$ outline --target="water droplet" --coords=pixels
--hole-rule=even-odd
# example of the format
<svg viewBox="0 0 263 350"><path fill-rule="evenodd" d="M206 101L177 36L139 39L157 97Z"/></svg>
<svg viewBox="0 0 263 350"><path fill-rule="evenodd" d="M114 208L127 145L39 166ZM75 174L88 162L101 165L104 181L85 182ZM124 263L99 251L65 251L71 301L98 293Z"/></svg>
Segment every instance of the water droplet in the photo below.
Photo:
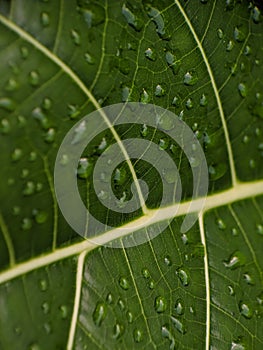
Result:
<svg viewBox="0 0 263 350"><path fill-rule="evenodd" d="M183 234L181 237L182 240L185 245L188 244L188 238L186 234Z"/></svg>
<svg viewBox="0 0 263 350"><path fill-rule="evenodd" d="M231 40L229 40L228 44L227 42L226 51L230 52L231 50L232 52L232 50L234 46L234 42Z"/></svg>
<svg viewBox="0 0 263 350"><path fill-rule="evenodd" d="M231 269L232 270L237 268L243 265L245 265L244 264L246 260L245 256L239 251L237 251L233 253L228 260L224 262L224 266Z"/></svg>
<svg viewBox="0 0 263 350"><path fill-rule="evenodd" d="M26 184L26 185L23 191L23 195L25 196L29 196L35 193L35 186L34 182L30 181L29 180Z"/></svg>
<svg viewBox="0 0 263 350"><path fill-rule="evenodd" d="M15 182L14 178L8 178L7 182L8 186L12 186L16 183Z"/></svg>
<svg viewBox="0 0 263 350"><path fill-rule="evenodd" d="M255 6L252 11L252 16L253 20L255 23L259 23L260 21L261 16L261 12L257 6Z"/></svg>
<svg viewBox="0 0 263 350"><path fill-rule="evenodd" d="M226 229L226 225L223 220L219 218L219 219L216 220L217 225L220 230L225 230Z"/></svg>
<svg viewBox="0 0 263 350"><path fill-rule="evenodd" d="M165 59L166 57L166 61L168 65L172 70L174 74L177 74L179 70L180 66L180 61L177 60L175 56L171 52L167 51L166 54Z"/></svg>
<svg viewBox="0 0 263 350"><path fill-rule="evenodd" d="M160 97L165 95L165 91L160 84L158 84L155 89L155 96Z"/></svg>
<svg viewBox="0 0 263 350"><path fill-rule="evenodd" d="M128 290L130 286L129 287L129 283L128 280L124 277L120 277L119 282L120 287L125 290Z"/></svg>
<svg viewBox="0 0 263 350"><path fill-rule="evenodd" d="M167 306L167 303L165 298L161 296L157 296L159 297L156 297L154 304L155 310L157 313L162 313L166 310Z"/></svg>
<svg viewBox="0 0 263 350"><path fill-rule="evenodd" d="M185 326L183 324L180 320L172 316L171 315L171 320L173 324L179 333L180 332L181 334L185 334L186 332Z"/></svg>
<svg viewBox="0 0 263 350"><path fill-rule="evenodd" d="M103 137L98 147L98 149L99 153L103 153L103 152L108 146L108 145L107 141L105 137Z"/></svg>
<svg viewBox="0 0 263 350"><path fill-rule="evenodd" d="M246 303L242 302L239 303L239 308L241 315L248 319L252 318L253 314L253 311L250 305Z"/></svg>
<svg viewBox="0 0 263 350"><path fill-rule="evenodd" d="M124 327L118 323L116 323L113 328L113 337L114 339L118 339L120 338L124 331Z"/></svg>
<svg viewBox="0 0 263 350"><path fill-rule="evenodd" d="M102 322L105 318L106 317L107 309L105 304L98 302L94 310L93 315L92 315L94 323L96 326L100 326Z"/></svg>
<svg viewBox="0 0 263 350"><path fill-rule="evenodd" d="M178 175L176 171L173 169L164 169L162 173L163 175L163 177L168 184L176 183L178 179Z"/></svg>
<svg viewBox="0 0 263 350"><path fill-rule="evenodd" d="M244 350L246 349L244 345L241 343L235 341L231 343L231 350Z"/></svg>
<svg viewBox="0 0 263 350"><path fill-rule="evenodd" d="M131 101L131 89L128 87L126 86L122 88L122 102L127 102Z"/></svg>
<svg viewBox="0 0 263 350"><path fill-rule="evenodd" d="M257 297L257 301L259 305L263 305L263 292L261 292Z"/></svg>
<svg viewBox="0 0 263 350"><path fill-rule="evenodd" d="M196 74L196 73L191 72L187 72L184 76L184 81L183 79L184 84L188 86L192 86L196 84L198 80L198 78Z"/></svg>
<svg viewBox="0 0 263 350"><path fill-rule="evenodd" d="M169 142L168 138L163 138L159 140L159 148L160 150L164 150L168 148L169 146Z"/></svg>
<svg viewBox="0 0 263 350"><path fill-rule="evenodd" d="M48 13L44 12L42 12L41 15L41 22L44 27L47 27L50 23L50 17Z"/></svg>
<svg viewBox="0 0 263 350"><path fill-rule="evenodd" d="M8 134L10 132L11 128L10 124L8 120L4 118L4 119L1 120L0 125L0 132L3 134Z"/></svg>
<svg viewBox="0 0 263 350"><path fill-rule="evenodd" d="M243 32L237 27L235 27L234 32L234 39L238 42L243 42L245 40L245 36Z"/></svg>
<svg viewBox="0 0 263 350"><path fill-rule="evenodd" d="M20 160L23 154L22 150L18 148L16 148L13 152L11 156L12 161L16 162L16 161Z"/></svg>
<svg viewBox="0 0 263 350"><path fill-rule="evenodd" d="M122 311L125 309L125 305L122 299L119 299L118 301L118 305Z"/></svg>
<svg viewBox="0 0 263 350"><path fill-rule="evenodd" d="M140 96L140 102L144 103L146 103L144 104L149 103L150 99L150 98L146 90L144 88L143 91Z"/></svg>
<svg viewBox="0 0 263 350"><path fill-rule="evenodd" d="M137 31L140 31L142 27L142 23L132 12L125 4L123 4L122 9L122 13L126 20L128 24L132 27Z"/></svg>
<svg viewBox="0 0 263 350"><path fill-rule="evenodd" d="M254 159L250 159L249 162L249 166L251 169L255 169L256 165L256 163Z"/></svg>
<svg viewBox="0 0 263 350"><path fill-rule="evenodd" d="M234 288L230 285L228 287L229 294L232 296L236 295L235 294Z"/></svg>
<svg viewBox="0 0 263 350"><path fill-rule="evenodd" d="M92 172L93 167L93 163L86 158L81 158L79 161L77 170L77 174L78 178L83 179L87 179L90 175Z"/></svg>
<svg viewBox="0 0 263 350"><path fill-rule="evenodd" d="M72 38L75 45L78 46L80 45L81 41L81 39L79 33L75 30L71 30L71 38Z"/></svg>
<svg viewBox="0 0 263 350"><path fill-rule="evenodd" d="M186 271L182 269L178 269L176 272L176 273L180 280L183 286L188 286L189 284L189 277Z"/></svg>
<svg viewBox="0 0 263 350"><path fill-rule="evenodd" d="M25 230L30 230L32 227L32 220L29 218L25 218L22 220L22 224L21 226L22 230L27 231Z"/></svg>
<svg viewBox="0 0 263 350"><path fill-rule="evenodd" d="M178 107L180 104L180 98L177 96L176 95L173 99L172 104L173 106Z"/></svg>
<svg viewBox="0 0 263 350"><path fill-rule="evenodd" d="M142 273L143 277L147 279L150 278L150 273L148 269L144 268L143 270L142 268Z"/></svg>
<svg viewBox="0 0 263 350"><path fill-rule="evenodd" d="M246 135L245 134L242 140L244 144L247 144L249 141L249 137Z"/></svg>
<svg viewBox="0 0 263 350"><path fill-rule="evenodd" d="M23 46L23 48L22 46L20 50L21 56L24 60L25 59L28 57L29 53L28 48Z"/></svg>
<svg viewBox="0 0 263 350"><path fill-rule="evenodd" d="M29 160L30 162L34 162L37 158L37 153L35 151L31 151L33 152L30 152L29 156Z"/></svg>
<svg viewBox="0 0 263 350"><path fill-rule="evenodd" d="M21 210L22 209L18 206L14 206L12 209L12 213L14 216L18 216L20 214Z"/></svg>
<svg viewBox="0 0 263 350"><path fill-rule="evenodd" d="M172 261L170 255L169 257L168 255L164 257L164 261L165 265L170 266L172 265Z"/></svg>
<svg viewBox="0 0 263 350"><path fill-rule="evenodd" d="M31 71L29 74L29 83L34 87L38 85L39 83L39 75L37 71Z"/></svg>
<svg viewBox="0 0 263 350"><path fill-rule="evenodd" d="M167 325L163 325L161 328L161 333L163 338L168 338L170 341L170 345L169 349L172 350L176 349L175 348L175 341L174 337L170 331L169 330Z"/></svg>
<svg viewBox="0 0 263 350"><path fill-rule="evenodd" d="M45 223L48 217L48 214L44 211L40 211L36 210L35 212L34 210L34 216L36 223L41 224Z"/></svg>
<svg viewBox="0 0 263 350"><path fill-rule="evenodd" d="M106 298L106 302L109 304L112 304L113 302L113 295L110 293L109 292Z"/></svg>
<svg viewBox="0 0 263 350"><path fill-rule="evenodd" d="M145 52L145 57L150 60L153 61L157 60L156 59L156 56L154 52L151 48L148 48Z"/></svg>
<svg viewBox="0 0 263 350"><path fill-rule="evenodd" d="M41 306L43 313L45 314L49 313L50 309L50 306L48 302L44 302Z"/></svg>
<svg viewBox="0 0 263 350"><path fill-rule="evenodd" d="M187 106L185 107L189 110L193 108L193 102L191 98L188 98L185 105Z"/></svg>
<svg viewBox="0 0 263 350"><path fill-rule="evenodd" d="M42 278L39 282L39 286L41 291L43 291L43 292L47 290L48 286L47 280L43 279Z"/></svg>
<svg viewBox="0 0 263 350"><path fill-rule="evenodd" d="M236 228L232 228L231 231L231 232L233 236L237 236L238 234L238 230Z"/></svg>
<svg viewBox="0 0 263 350"><path fill-rule="evenodd" d="M32 117L36 119L39 123L41 127L45 130L49 128L50 124L48 119L46 115L44 114L43 110L39 107L38 107L34 109L31 114L32 114Z"/></svg>
<svg viewBox="0 0 263 350"><path fill-rule="evenodd" d="M30 344L29 350L41 350L40 346L36 343L35 343L31 345Z"/></svg>
<svg viewBox="0 0 263 350"><path fill-rule="evenodd" d="M48 143L53 143L55 140L56 132L54 128L49 128L44 137L45 142Z"/></svg>
<svg viewBox="0 0 263 350"><path fill-rule="evenodd" d="M146 137L148 133L148 128L146 124L142 124L144 125L142 126L140 132L143 137Z"/></svg>
<svg viewBox="0 0 263 350"><path fill-rule="evenodd" d="M235 4L235 0L226 0L226 10L232 10L234 8Z"/></svg>
<svg viewBox="0 0 263 350"><path fill-rule="evenodd" d="M121 185L125 183L127 174L125 168L121 167L123 168L117 168L114 173L114 181L117 185Z"/></svg>
<svg viewBox="0 0 263 350"><path fill-rule="evenodd" d="M13 91L17 89L18 89L19 85L17 81L15 79L11 78L10 78L7 83L5 87L5 90L8 91L12 92Z"/></svg>
<svg viewBox="0 0 263 350"><path fill-rule="evenodd" d="M220 27L218 30L217 28L217 34L219 39L222 39L224 35L223 31Z"/></svg>
<svg viewBox="0 0 263 350"><path fill-rule="evenodd" d="M43 189L43 184L39 182L36 184L36 191L39 192Z"/></svg>
<svg viewBox="0 0 263 350"><path fill-rule="evenodd" d="M200 106L204 107L205 106L206 106L208 102L207 99L206 95L204 94L203 93L200 99Z"/></svg>
<svg viewBox="0 0 263 350"><path fill-rule="evenodd" d="M242 275L244 276L243 277L245 281L248 285L254 285L254 282L252 276L247 273L246 273Z"/></svg>
<svg viewBox="0 0 263 350"><path fill-rule="evenodd" d="M151 7L149 7L148 15L152 20L155 24L156 28L156 31L160 37L164 38L165 32L165 26L163 18L159 10L155 8Z"/></svg>
<svg viewBox="0 0 263 350"><path fill-rule="evenodd" d="M137 329L135 329L133 333L133 337L135 342L138 343L142 341L143 339L143 332L141 330Z"/></svg>
<svg viewBox="0 0 263 350"><path fill-rule="evenodd" d="M181 300L179 299L178 299L175 304L175 311L177 315L183 315L184 311L184 306Z"/></svg>
<svg viewBox="0 0 263 350"><path fill-rule="evenodd" d="M0 99L0 108L1 108L7 111L11 112L15 110L16 106L15 102L11 99L7 97L3 97L1 98Z"/></svg>
<svg viewBox="0 0 263 350"><path fill-rule="evenodd" d="M261 224L257 224L256 226L256 230L258 234L263 235L263 225Z"/></svg>
<svg viewBox="0 0 263 350"><path fill-rule="evenodd" d="M243 96L243 98L247 96L247 89L245 84L244 83L240 83L238 86L238 90L241 96L242 98Z"/></svg>
<svg viewBox="0 0 263 350"><path fill-rule="evenodd" d="M149 289L153 290L155 288L155 284L154 280L151 279L148 284Z"/></svg>
<svg viewBox="0 0 263 350"><path fill-rule="evenodd" d="M47 111L48 109L49 111L52 105L52 103L51 99L47 98L44 98L42 105L43 109Z"/></svg>
<svg viewBox="0 0 263 350"><path fill-rule="evenodd" d="M127 317L128 323L132 323L133 321L133 313L132 315L131 311L127 311L126 315Z"/></svg>
<svg viewBox="0 0 263 350"><path fill-rule="evenodd" d="M25 179L29 174L29 170L27 169L22 169L21 176L22 179Z"/></svg>

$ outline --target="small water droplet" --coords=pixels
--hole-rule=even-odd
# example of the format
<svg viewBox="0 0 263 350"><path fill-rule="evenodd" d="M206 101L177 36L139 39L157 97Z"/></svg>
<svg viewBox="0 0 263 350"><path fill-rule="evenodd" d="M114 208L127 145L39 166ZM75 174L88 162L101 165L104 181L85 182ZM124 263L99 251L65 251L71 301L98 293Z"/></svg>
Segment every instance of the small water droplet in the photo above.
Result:
<svg viewBox="0 0 263 350"><path fill-rule="evenodd" d="M10 132L11 128L9 121L7 119L3 118L0 123L0 132L3 134L8 134Z"/></svg>
<svg viewBox="0 0 263 350"><path fill-rule="evenodd" d="M26 184L26 185L23 191L23 195L25 196L29 196L35 193L35 186L34 182L30 181L29 180Z"/></svg>
<svg viewBox="0 0 263 350"><path fill-rule="evenodd" d="M148 269L144 268L143 270L142 268L142 274L145 279L151 278L150 277L150 273Z"/></svg>
<svg viewBox="0 0 263 350"><path fill-rule="evenodd" d="M38 85L39 85L39 79L40 81L39 74L37 71L31 71L29 74L29 83L34 87Z"/></svg>
<svg viewBox="0 0 263 350"><path fill-rule="evenodd" d="M254 282L252 276L247 273L246 273L242 275L244 276L243 277L245 281L248 285L254 285Z"/></svg>
<svg viewBox="0 0 263 350"><path fill-rule="evenodd" d="M145 57L150 60L153 61L157 60L156 59L156 56L154 52L151 48L147 48L149 49L146 49L145 53Z"/></svg>
<svg viewBox="0 0 263 350"><path fill-rule="evenodd" d="M0 108L1 108L9 112L10 112L14 111L16 107L16 103L10 98L6 97L1 97L0 100Z"/></svg>
<svg viewBox="0 0 263 350"><path fill-rule="evenodd" d="M252 8L252 17L255 24L256 22L256 24L260 22L261 14L261 12L257 6L254 6L253 10Z"/></svg>
<svg viewBox="0 0 263 350"><path fill-rule="evenodd" d="M29 218L23 218L21 227L23 231L30 230L32 227L32 220Z"/></svg>
<svg viewBox="0 0 263 350"><path fill-rule="evenodd" d="M148 283L148 285L149 289L153 290L155 288L155 284L154 280L151 279Z"/></svg>
<svg viewBox="0 0 263 350"><path fill-rule="evenodd" d="M12 209L12 213L14 216L18 216L20 214L21 210L22 209L18 206L14 206Z"/></svg>
<svg viewBox="0 0 263 350"><path fill-rule="evenodd" d="M118 305L122 311L125 309L125 305L122 299L119 299L118 301Z"/></svg>
<svg viewBox="0 0 263 350"><path fill-rule="evenodd" d="M78 46L79 46L81 42L80 33L79 35L78 31L72 29L71 32L71 38L72 38L75 45Z"/></svg>
<svg viewBox="0 0 263 350"><path fill-rule="evenodd" d="M245 98L247 95L247 88L245 84L244 83L240 83L238 86L238 90L241 96L241 97Z"/></svg>
<svg viewBox="0 0 263 350"><path fill-rule="evenodd" d="M241 301L239 304L239 308L241 315L248 319L251 319L253 315L253 311L250 305Z"/></svg>
<svg viewBox="0 0 263 350"><path fill-rule="evenodd" d="M39 282L39 286L41 291L43 291L43 292L47 290L48 286L47 280L43 279L42 278Z"/></svg>
<svg viewBox="0 0 263 350"><path fill-rule="evenodd" d="M187 72L184 76L184 81L183 79L184 84L188 86L192 86L196 84L198 80L198 78L196 74L197 73L191 72Z"/></svg>
<svg viewBox="0 0 263 350"><path fill-rule="evenodd" d="M48 217L48 214L44 211L39 211L37 210L33 213L36 223L41 224L45 223Z"/></svg>
<svg viewBox="0 0 263 350"><path fill-rule="evenodd" d="M185 107L189 110L193 108L193 102L191 98L188 98L185 105L187 106Z"/></svg>
<svg viewBox="0 0 263 350"><path fill-rule="evenodd" d="M180 61L177 60L175 56L175 55L168 51L166 53L165 59L166 57L166 61L168 65L172 70L174 74L177 74L179 70L180 66Z"/></svg>
<svg viewBox="0 0 263 350"><path fill-rule="evenodd" d="M38 121L40 125L44 130L48 129L50 125L49 121L47 117L43 111L40 107L36 107L32 112L31 114L33 118L34 118Z"/></svg>
<svg viewBox="0 0 263 350"><path fill-rule="evenodd" d="M19 85L17 81L15 79L11 78L7 81L6 87L5 85L5 90L8 91L12 92L13 91L17 89L18 89Z"/></svg>
<svg viewBox="0 0 263 350"><path fill-rule="evenodd" d="M234 342L231 343L231 349L229 350L243 350L247 349L245 347L242 343L234 341Z"/></svg>
<svg viewBox="0 0 263 350"><path fill-rule="evenodd" d="M146 103L144 104L149 103L150 99L150 97L146 90L144 88L140 96L140 102L144 103Z"/></svg>
<svg viewBox="0 0 263 350"><path fill-rule="evenodd" d="M47 111L48 109L49 111L52 105L52 103L51 99L47 98L44 98L43 103L42 101L42 105L43 109Z"/></svg>
<svg viewBox="0 0 263 350"><path fill-rule="evenodd" d="M216 220L218 228L221 230L225 230L226 229L226 225L223 220L219 218L219 219Z"/></svg>
<svg viewBox="0 0 263 350"><path fill-rule="evenodd" d="M127 173L125 169L125 168L121 167L123 168L117 168L114 173L114 181L116 185L120 185L124 184L127 179L126 180Z"/></svg>
<svg viewBox="0 0 263 350"><path fill-rule="evenodd" d="M172 265L172 261L170 255L169 257L168 255L164 257L164 261L165 265L170 266Z"/></svg>
<svg viewBox="0 0 263 350"><path fill-rule="evenodd" d="M81 158L79 161L77 170L77 174L78 178L83 179L87 179L90 175L92 172L93 167L93 163L87 158Z"/></svg>
<svg viewBox="0 0 263 350"><path fill-rule="evenodd" d="M169 142L168 138L161 138L159 141L159 149L163 151L164 150L168 148L169 146Z"/></svg>
<svg viewBox="0 0 263 350"><path fill-rule="evenodd" d="M177 315L183 315L184 311L184 307L183 302L179 299L178 299L175 304L175 311Z"/></svg>
<svg viewBox="0 0 263 350"><path fill-rule="evenodd" d="M130 286L128 280L124 277L120 277L119 282L120 287L124 290L128 290Z"/></svg>
<svg viewBox="0 0 263 350"><path fill-rule="evenodd" d="M231 40L229 40L228 44L227 42L226 51L228 51L228 52L232 51L233 47L234 49L234 42Z"/></svg>
<svg viewBox="0 0 263 350"><path fill-rule="evenodd" d="M250 159L249 162L249 166L251 169L255 169L256 165L256 163L254 159Z"/></svg>
<svg viewBox="0 0 263 350"><path fill-rule="evenodd" d="M155 89L155 96L160 97L165 95L165 91L163 87L159 84L158 84Z"/></svg>
<svg viewBox="0 0 263 350"><path fill-rule="evenodd" d="M176 273L180 280L183 286L188 286L189 284L189 277L186 271L180 268L180 269L177 270Z"/></svg>
<svg viewBox="0 0 263 350"><path fill-rule="evenodd" d="M166 310L167 306L167 303L165 298L161 296L157 296L159 297L156 297L154 304L155 311L158 313L162 313Z"/></svg>
<svg viewBox="0 0 263 350"><path fill-rule="evenodd" d="M143 339L143 332L141 330L137 329L136 328L133 332L133 336L134 340L136 343L140 343Z"/></svg>
<svg viewBox="0 0 263 350"><path fill-rule="evenodd" d="M39 182L36 184L36 191L39 192L43 189L43 184Z"/></svg>
<svg viewBox="0 0 263 350"><path fill-rule="evenodd" d="M28 57L29 53L28 48L24 46L20 48L21 57L24 59L26 59Z"/></svg>
<svg viewBox="0 0 263 350"><path fill-rule="evenodd" d="M46 333L46 334L50 334L52 331L52 329L50 323L44 323L43 327Z"/></svg>
<svg viewBox="0 0 263 350"><path fill-rule="evenodd" d="M47 143L53 143L55 140L56 132L54 128L49 128L44 137L44 141Z"/></svg>
<svg viewBox="0 0 263 350"><path fill-rule="evenodd" d="M231 296L234 296L235 294L234 288L230 285L228 287L228 291Z"/></svg>
<svg viewBox="0 0 263 350"><path fill-rule="evenodd" d="M238 230L236 228L232 228L231 231L231 232L233 236L237 236L238 234Z"/></svg>
<svg viewBox="0 0 263 350"><path fill-rule="evenodd" d="M49 313L50 309L50 306L48 302L44 302L41 306L43 313L45 314Z"/></svg>
<svg viewBox="0 0 263 350"><path fill-rule="evenodd" d="M25 179L29 174L29 170L27 169L22 169L21 176L22 179Z"/></svg>
<svg viewBox="0 0 263 350"><path fill-rule="evenodd" d="M177 331L182 334L185 334L186 332L185 326L183 324L180 320L172 316L171 315L171 320Z"/></svg>
<svg viewBox="0 0 263 350"><path fill-rule="evenodd" d="M224 266L232 270L237 268L243 265L245 265L244 264L246 260L245 256L239 251L237 251L233 253L228 260L224 262Z"/></svg>
<svg viewBox="0 0 263 350"><path fill-rule="evenodd" d="M132 323L133 321L133 314L131 313L132 312L128 310L126 314L128 322L128 323Z"/></svg>
<svg viewBox="0 0 263 350"><path fill-rule="evenodd" d="M48 13L44 12L42 12L41 15L41 22L44 27L45 27L49 26L50 22L50 17Z"/></svg>
<svg viewBox="0 0 263 350"><path fill-rule="evenodd" d="M243 32L237 27L235 27L234 32L234 39L238 42L243 42L245 40L245 36Z"/></svg>
<svg viewBox="0 0 263 350"><path fill-rule="evenodd" d="M204 94L203 93L200 99L200 102L199 102L202 107L206 106L208 102L207 99L206 95Z"/></svg>
<svg viewBox="0 0 263 350"><path fill-rule="evenodd" d="M29 346L29 350L41 350L40 346L36 343L33 344Z"/></svg>
<svg viewBox="0 0 263 350"><path fill-rule="evenodd" d="M173 99L172 104L173 106L178 107L180 104L180 98L177 96L176 95Z"/></svg>
<svg viewBox="0 0 263 350"><path fill-rule="evenodd" d="M249 137L246 135L245 134L242 140L242 141L244 144L248 144L249 140Z"/></svg>
<svg viewBox="0 0 263 350"><path fill-rule="evenodd" d="M113 338L115 339L119 339L123 333L124 332L124 328L121 324L117 323L116 323L113 328Z"/></svg>
<svg viewBox="0 0 263 350"><path fill-rule="evenodd" d="M128 87L126 86L122 88L122 102L127 102L131 101L131 89Z"/></svg>
<svg viewBox="0 0 263 350"><path fill-rule="evenodd" d="M13 152L11 156L12 161L16 162L16 161L20 160L23 154L22 150L18 148L16 148Z"/></svg>
<svg viewBox="0 0 263 350"><path fill-rule="evenodd" d="M168 326L167 325L163 325L161 328L161 333L163 338L168 338L170 341L170 345L169 349L171 350L175 350L175 339L174 337L168 328Z"/></svg>
<svg viewBox="0 0 263 350"><path fill-rule="evenodd" d="M92 317L93 317L93 321L96 326L100 326L103 320L105 319L107 311L106 305L102 303L98 302L94 310Z"/></svg>
<svg viewBox="0 0 263 350"><path fill-rule="evenodd" d="M146 124L142 124L144 125L142 126L140 132L143 137L146 137L148 133L148 128Z"/></svg>
<svg viewBox="0 0 263 350"><path fill-rule="evenodd" d="M263 235L263 225L261 224L257 224L256 226L256 230L258 234Z"/></svg>
<svg viewBox="0 0 263 350"><path fill-rule="evenodd" d="M222 39L224 35L223 30L220 28L217 29L217 34L219 39Z"/></svg>

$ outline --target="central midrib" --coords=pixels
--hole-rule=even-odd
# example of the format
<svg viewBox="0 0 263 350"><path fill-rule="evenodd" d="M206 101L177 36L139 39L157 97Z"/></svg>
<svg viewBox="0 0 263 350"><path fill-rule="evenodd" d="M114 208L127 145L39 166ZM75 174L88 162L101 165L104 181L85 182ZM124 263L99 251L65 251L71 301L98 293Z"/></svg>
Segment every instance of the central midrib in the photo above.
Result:
<svg viewBox="0 0 263 350"><path fill-rule="evenodd" d="M65 248L61 248L48 254L37 257L23 263L16 265L0 274L0 284L9 280L36 269L50 264L57 261L68 258L72 256L77 255L84 251L90 251L96 248L100 245L106 244L118 238L121 238L134 232L134 226L142 225L140 227L146 227L160 221L172 219L186 214L191 213L191 208L198 208L198 204L199 200L203 205L203 198L182 202L178 205L173 205L163 208L151 210L148 214L123 226L123 232L121 232L120 228L115 228L97 237L96 238L96 243L88 239ZM203 214L211 209L232 203L241 200L263 195L263 180L253 182L241 183L234 188L208 196L206 199L206 203L203 209L199 214ZM196 205L191 206L191 202L196 202Z"/></svg>

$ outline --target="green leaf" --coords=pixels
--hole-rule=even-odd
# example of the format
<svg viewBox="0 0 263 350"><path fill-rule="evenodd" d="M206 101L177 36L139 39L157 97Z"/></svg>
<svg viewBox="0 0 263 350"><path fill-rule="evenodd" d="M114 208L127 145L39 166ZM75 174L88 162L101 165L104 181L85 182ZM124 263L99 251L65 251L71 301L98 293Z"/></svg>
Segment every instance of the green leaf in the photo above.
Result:
<svg viewBox="0 0 263 350"><path fill-rule="evenodd" d="M1 0L0 5L0 142L1 146L0 217L0 301L1 305L0 328L0 349L38 350L53 349L254 349L262 350L263 328L262 323L263 287L262 278L263 220L263 84L262 76L263 42L262 5L260 1L181 1L177 0L117 1L76 0L72 1ZM91 112L112 104L128 101L155 104L172 112L190 126L203 148L209 169L209 191L204 209L199 213L199 221L184 235L179 231L192 199L192 175L188 159L162 132L145 125L118 126L115 136L110 129L96 136L84 152L78 170L78 183L80 194L88 209L107 223L125 227L130 223L145 220L143 234L150 237L161 222L169 220L169 226L154 239L130 248L125 247L125 237L117 238L117 228L105 233L101 243L110 243L118 239L124 246L119 249L96 245L91 241L83 239L72 230L58 208L53 181L55 159L62 140L75 123ZM152 214L161 213L150 226L142 210L126 217L111 213L95 198L91 178L94 165L104 149L116 142L116 138L141 138L157 144L159 149L156 159L167 152L178 167L183 189L182 200L175 215L175 204L158 209L162 192L160 174L140 159L129 162L137 176L149 184L149 198L147 204ZM112 177L114 192L122 204L131 198L132 177L129 164L124 162L115 171ZM165 173L166 181L174 181L172 173ZM136 242L136 233L130 234Z"/></svg>

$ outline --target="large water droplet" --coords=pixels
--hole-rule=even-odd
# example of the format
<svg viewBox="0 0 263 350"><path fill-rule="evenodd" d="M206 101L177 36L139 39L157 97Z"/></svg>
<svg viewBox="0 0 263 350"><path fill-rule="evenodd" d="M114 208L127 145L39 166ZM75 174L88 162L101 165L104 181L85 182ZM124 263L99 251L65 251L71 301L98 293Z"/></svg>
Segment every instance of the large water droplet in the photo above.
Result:
<svg viewBox="0 0 263 350"><path fill-rule="evenodd" d="M180 268L180 269L177 270L176 273L180 280L183 286L188 286L189 284L190 279L189 276L186 271Z"/></svg>
<svg viewBox="0 0 263 350"><path fill-rule="evenodd" d="M243 265L245 265L244 264L246 260L245 256L239 251L237 251L233 253L228 260L224 262L224 266L233 270Z"/></svg>
<svg viewBox="0 0 263 350"><path fill-rule="evenodd" d="M261 16L261 12L257 6L255 6L252 10L252 16L253 20L255 23L259 23L260 21Z"/></svg>
<svg viewBox="0 0 263 350"><path fill-rule="evenodd" d="M185 326L183 324L180 320L172 316L171 315L171 320L173 324L179 333L180 332L181 334L185 334L186 332Z"/></svg>
<svg viewBox="0 0 263 350"><path fill-rule="evenodd" d="M252 318L253 314L253 311L251 307L248 303L240 302L239 304L239 308L241 315L248 319Z"/></svg>
<svg viewBox="0 0 263 350"><path fill-rule="evenodd" d="M98 302L94 310L93 315L92 315L94 323L96 326L100 326L103 320L105 319L106 315L107 309L105 304Z"/></svg>
<svg viewBox="0 0 263 350"><path fill-rule="evenodd" d="M155 300L154 305L155 311L158 313L162 313L166 310L167 306L167 303L165 298L161 296L158 296Z"/></svg>
<svg viewBox="0 0 263 350"><path fill-rule="evenodd" d="M128 24L132 27L137 31L140 31L142 27L142 23L132 12L125 4L123 4L122 9L122 13L124 16Z"/></svg>
<svg viewBox="0 0 263 350"><path fill-rule="evenodd" d="M151 7L150 6L148 12L148 16L152 19L156 26L156 31L160 37L164 38L165 34L165 26L164 22L163 17L159 10L155 8Z"/></svg>
<svg viewBox="0 0 263 350"><path fill-rule="evenodd" d="M135 329L133 333L133 337L135 342L138 343L142 341L143 339L143 332L141 330L137 329Z"/></svg>

